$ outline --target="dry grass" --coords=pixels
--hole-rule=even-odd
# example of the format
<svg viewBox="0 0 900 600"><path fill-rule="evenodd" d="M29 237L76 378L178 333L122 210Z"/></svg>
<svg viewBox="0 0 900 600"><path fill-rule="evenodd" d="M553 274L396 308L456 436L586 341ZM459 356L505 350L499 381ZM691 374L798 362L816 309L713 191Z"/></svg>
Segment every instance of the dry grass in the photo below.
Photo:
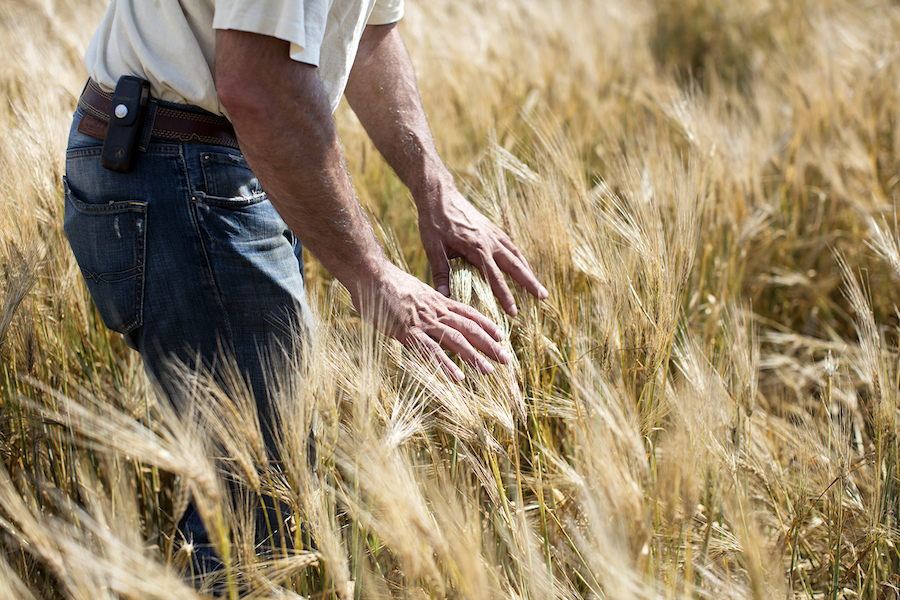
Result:
<svg viewBox="0 0 900 600"><path fill-rule="evenodd" d="M268 466L257 425L243 418L249 398L239 381L223 390L202 373L183 374L197 417L179 420L155 402L136 356L102 328L62 235L61 164L70 115L84 79L81 54L105 3L91 0L7 0L0 8L0 193L0 453L0 595L10 598L195 598L178 576L191 551L175 535L175 523L192 493L226 563L229 589L255 597L466 598L900 598L900 422L900 290L900 234L896 213L900 183L900 7L887 0L555 2L410 2L403 27L440 149L475 203L511 233L552 294L540 305L520 294L518 319L504 318L476 274L457 264L452 292L502 323L516 361L487 378L468 370L465 384L455 384L357 321L342 290L312 261L307 274L318 321L316 345L275 370L284 468ZM425 279L429 274L406 191L378 158L348 108L337 113L351 172L394 260ZM253 546L253 503L275 495L316 536L317 550L258 555ZM307 433L318 436L317 470L308 467ZM242 492L226 494L226 480Z"/></svg>

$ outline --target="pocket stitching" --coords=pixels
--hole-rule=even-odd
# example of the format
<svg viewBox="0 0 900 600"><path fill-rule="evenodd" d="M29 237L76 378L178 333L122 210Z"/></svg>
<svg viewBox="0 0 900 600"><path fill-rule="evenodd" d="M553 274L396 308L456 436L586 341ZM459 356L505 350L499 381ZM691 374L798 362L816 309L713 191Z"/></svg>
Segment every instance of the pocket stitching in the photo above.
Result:
<svg viewBox="0 0 900 600"><path fill-rule="evenodd" d="M202 205L204 204L229 209L237 209L249 207L260 203L268 199L265 192L259 192L247 197L242 196L232 198L220 196L213 196L203 192L197 191L192 195L191 200L194 204Z"/></svg>
<svg viewBox="0 0 900 600"><path fill-rule="evenodd" d="M267 199L265 192L261 187L255 175L243 156L227 152L204 152L199 156L205 191L196 191L191 198L194 203L208 204L224 208L242 208L251 206ZM215 183L216 179L210 169L215 165L220 165L245 170L256 180L256 185L250 192L250 196L225 196L212 193L216 187Z"/></svg>
<svg viewBox="0 0 900 600"><path fill-rule="evenodd" d="M123 320L116 330L123 334L129 334L143 324L144 276L146 260L146 214L147 202L128 200L100 205L95 205L86 203L77 197L71 189L65 176L63 182L66 199L76 211L89 215L124 213L130 213L134 228L137 233L134 238L135 242L135 259L137 263L135 267L121 271L105 273L101 274L95 271L88 272L79 265L79 269L84 277L98 283L102 282L112 284L122 283L134 278L134 316L127 321ZM121 279L110 280L102 276L106 275L131 272L135 273Z"/></svg>

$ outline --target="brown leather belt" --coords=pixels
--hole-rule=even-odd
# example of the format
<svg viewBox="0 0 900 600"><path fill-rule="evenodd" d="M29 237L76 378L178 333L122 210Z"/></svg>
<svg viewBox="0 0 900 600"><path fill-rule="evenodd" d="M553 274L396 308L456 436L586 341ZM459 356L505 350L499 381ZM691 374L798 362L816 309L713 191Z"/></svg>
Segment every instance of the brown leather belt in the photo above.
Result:
<svg viewBox="0 0 900 600"><path fill-rule="evenodd" d="M239 150L238 142L233 127L227 118L215 115L199 108L166 102L152 98L144 128L151 127L150 137L169 141L227 146ZM79 105L86 113L79 124L77 131L101 140L105 139L110 114L112 94L104 91L90 78L79 100Z"/></svg>

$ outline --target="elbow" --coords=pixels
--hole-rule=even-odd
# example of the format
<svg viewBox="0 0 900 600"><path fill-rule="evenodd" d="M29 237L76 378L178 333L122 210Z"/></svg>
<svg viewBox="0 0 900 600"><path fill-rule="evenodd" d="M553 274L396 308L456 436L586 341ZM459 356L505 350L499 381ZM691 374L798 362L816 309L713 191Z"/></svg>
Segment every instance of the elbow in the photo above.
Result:
<svg viewBox="0 0 900 600"><path fill-rule="evenodd" d="M217 36L215 71L215 82L218 99L229 115L233 123L253 121L259 122L274 119L295 110L299 106L312 106L323 93L313 66L297 62L290 58L288 42L273 37L232 30L219 30Z"/></svg>
<svg viewBox="0 0 900 600"><path fill-rule="evenodd" d="M217 73L216 82L216 91L219 101L228 113L232 121L240 121L246 118L258 119L264 116L264 104L262 100L266 97L265 92L255 85L253 81L233 73Z"/></svg>
<svg viewBox="0 0 900 600"><path fill-rule="evenodd" d="M289 42L277 38L235 30L218 30L216 40L215 79L216 91L220 102L235 123L245 117L256 120L264 119L284 109L291 93L291 84L296 77L298 66L289 56Z"/></svg>

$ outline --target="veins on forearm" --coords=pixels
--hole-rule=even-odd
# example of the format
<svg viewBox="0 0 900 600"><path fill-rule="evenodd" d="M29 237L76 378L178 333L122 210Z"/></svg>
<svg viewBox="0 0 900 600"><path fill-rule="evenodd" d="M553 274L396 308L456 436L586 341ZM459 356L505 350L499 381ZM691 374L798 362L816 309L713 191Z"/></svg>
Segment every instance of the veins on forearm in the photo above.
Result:
<svg viewBox="0 0 900 600"><path fill-rule="evenodd" d="M347 98L377 149L411 191L417 202L439 190L450 176L438 155L417 88L413 67L398 31L392 25L367 28L348 83Z"/></svg>
<svg viewBox="0 0 900 600"><path fill-rule="evenodd" d="M380 262L381 250L370 224L359 206L345 165L341 146L324 93L312 67L291 61L283 41L241 32L221 31L218 35L217 62L220 66L217 82L221 100L231 115L244 155L275 207L286 223L335 276L350 288L356 288Z"/></svg>

